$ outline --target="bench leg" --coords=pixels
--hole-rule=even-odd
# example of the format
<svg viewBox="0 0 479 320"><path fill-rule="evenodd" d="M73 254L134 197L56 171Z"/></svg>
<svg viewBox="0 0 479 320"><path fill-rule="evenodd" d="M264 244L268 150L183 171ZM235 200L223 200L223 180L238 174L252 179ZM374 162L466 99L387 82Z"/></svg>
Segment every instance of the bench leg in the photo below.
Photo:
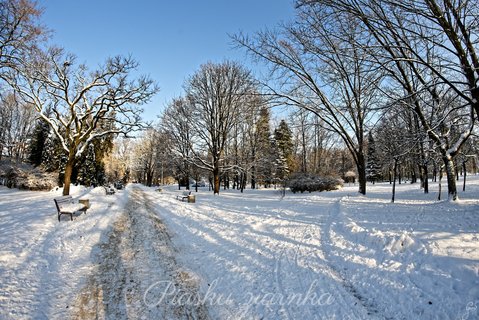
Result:
<svg viewBox="0 0 479 320"><path fill-rule="evenodd" d="M69 214L72 222L73 220L73 213L67 212L61 212L63 213L58 213L58 220L60 223L61 219L61 215L64 214Z"/></svg>

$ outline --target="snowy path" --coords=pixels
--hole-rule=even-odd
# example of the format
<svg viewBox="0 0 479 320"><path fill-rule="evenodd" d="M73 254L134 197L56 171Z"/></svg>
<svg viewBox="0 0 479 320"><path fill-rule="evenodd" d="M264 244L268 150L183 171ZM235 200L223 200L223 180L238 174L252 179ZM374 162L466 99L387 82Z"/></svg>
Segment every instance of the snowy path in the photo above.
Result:
<svg viewBox="0 0 479 320"><path fill-rule="evenodd" d="M421 194L409 185L401 186L397 204L389 203L390 186L376 186L377 191L368 197L359 196L351 189L330 193L295 195L283 198L273 190L248 191L244 195L234 191L227 191L216 197L206 192L199 192L195 205L175 200L176 191L172 189L159 193L146 188L151 203L172 234L172 240L179 249L179 261L200 279L200 293L211 307L210 311L216 319L436 319L474 318L479 308L479 255L478 234L479 202L476 198L464 199L462 204L437 203L431 193L426 200L416 200Z"/></svg>
<svg viewBox="0 0 479 320"><path fill-rule="evenodd" d="M195 285L188 273L182 270L175 259L176 253L172 245L170 237L161 220L156 216L151 214L151 209L141 190L133 188L129 190L129 198L123 213L115 223L106 243L102 243L98 261L98 266L77 299L72 318L79 319L208 319L207 309L201 304L183 303L153 295L164 290L171 292L174 288L178 295L198 297Z"/></svg>
<svg viewBox="0 0 479 320"><path fill-rule="evenodd" d="M174 193L159 194L151 193L150 198L170 229L175 230L173 239L181 249L183 261L202 278L207 280L203 285L203 294L212 296L222 294L228 298L218 302L213 299L206 301L214 306L220 319L375 319L377 312L360 297L336 269L332 268L325 255L323 234L329 223L330 211L336 209L338 199L318 198L301 206L301 212L295 211L297 203L286 200L280 201L279 196L251 195L238 201L235 195L222 194L220 199L202 193L196 204L180 203L174 197Z"/></svg>
<svg viewBox="0 0 479 320"><path fill-rule="evenodd" d="M73 222L70 217L64 216L62 222L58 222L53 198L61 195L61 190L49 192L30 192L8 189L1 186L0 191L0 304L0 319L60 319L66 316L75 292L82 280L83 276L91 272L90 256L94 247L100 240L102 234L108 231L111 219L115 219L115 213L122 204L120 198L107 198L96 194L97 190L90 192L83 191L83 195L87 195L94 200L91 207L86 215L76 215ZM107 210L112 213L107 215L96 214ZM73 196L79 196L78 191Z"/></svg>

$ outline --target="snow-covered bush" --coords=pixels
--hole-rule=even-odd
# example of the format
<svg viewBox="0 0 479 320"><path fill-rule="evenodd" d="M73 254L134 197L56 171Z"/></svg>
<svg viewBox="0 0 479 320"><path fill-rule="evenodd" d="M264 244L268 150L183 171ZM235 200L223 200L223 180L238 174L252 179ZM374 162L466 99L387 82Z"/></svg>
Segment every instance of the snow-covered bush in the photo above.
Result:
<svg viewBox="0 0 479 320"><path fill-rule="evenodd" d="M286 183L287 187L289 187L293 193L300 192L302 193L306 191L310 192L319 191L327 191L340 189L343 184L343 180L331 177L322 177L306 174L299 174L291 177Z"/></svg>
<svg viewBox="0 0 479 320"><path fill-rule="evenodd" d="M56 176L54 173L48 173L44 172L40 169L24 163L11 163L7 161L2 161L0 164L0 182L4 185L10 188L15 188L35 191L40 190L50 190L57 185Z"/></svg>
<svg viewBox="0 0 479 320"><path fill-rule="evenodd" d="M347 171L344 176L344 177L345 182L352 183L350 182L355 183L356 177L356 173L353 171Z"/></svg>

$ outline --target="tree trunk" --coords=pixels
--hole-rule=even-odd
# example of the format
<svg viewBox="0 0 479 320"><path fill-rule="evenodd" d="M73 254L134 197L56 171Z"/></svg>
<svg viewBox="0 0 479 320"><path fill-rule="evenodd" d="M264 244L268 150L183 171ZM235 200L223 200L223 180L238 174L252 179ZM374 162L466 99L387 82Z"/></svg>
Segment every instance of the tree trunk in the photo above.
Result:
<svg viewBox="0 0 479 320"><path fill-rule="evenodd" d="M396 185L397 169L398 159L394 159L393 174L393 180L392 193L392 197L391 202L394 203L395 201L395 195Z"/></svg>
<svg viewBox="0 0 479 320"><path fill-rule="evenodd" d="M214 194L219 194L220 188L220 171L217 163L215 163L213 171L213 188Z"/></svg>
<svg viewBox="0 0 479 320"><path fill-rule="evenodd" d="M402 182L402 169L400 164L398 164L398 183L401 184Z"/></svg>
<svg viewBox="0 0 479 320"><path fill-rule="evenodd" d="M360 154L357 154L357 162L356 164L358 172L359 192L360 193L364 195L366 194L366 180L367 182L366 173L366 163L364 155L362 153L358 153Z"/></svg>
<svg viewBox="0 0 479 320"><path fill-rule="evenodd" d="M240 177L240 187L241 193L243 193L246 183L246 178L247 180L246 173L242 172L240 175L241 179Z"/></svg>
<svg viewBox="0 0 479 320"><path fill-rule="evenodd" d="M440 167L439 174L438 192L438 196L437 200L439 201L441 200L442 184L442 180L443 174L442 169L443 171L442 167Z"/></svg>
<svg viewBox="0 0 479 320"><path fill-rule="evenodd" d="M147 169L146 176L146 186L151 187L153 183L154 171L149 169L148 171Z"/></svg>
<svg viewBox="0 0 479 320"><path fill-rule="evenodd" d="M423 172L423 182L424 192L426 195L429 191L428 186L428 164L424 162L422 170Z"/></svg>
<svg viewBox="0 0 479 320"><path fill-rule="evenodd" d="M255 189L256 187L256 167L254 166L252 167L251 178L251 189Z"/></svg>
<svg viewBox="0 0 479 320"><path fill-rule="evenodd" d="M445 165L447 179L448 185L448 199L455 201L457 200L457 193L455 165L453 160L451 156L447 155L442 157Z"/></svg>
<svg viewBox="0 0 479 320"><path fill-rule="evenodd" d="M75 162L75 157L70 155L67 161L65 168L63 191L63 195L69 195L70 190L71 178L73 170L73 169Z"/></svg>

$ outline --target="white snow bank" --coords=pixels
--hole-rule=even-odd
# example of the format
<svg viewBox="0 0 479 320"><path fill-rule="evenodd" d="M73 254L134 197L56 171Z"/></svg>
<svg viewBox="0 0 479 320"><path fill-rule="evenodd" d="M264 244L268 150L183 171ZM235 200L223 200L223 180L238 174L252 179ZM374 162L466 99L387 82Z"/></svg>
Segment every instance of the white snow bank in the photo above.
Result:
<svg viewBox="0 0 479 320"><path fill-rule="evenodd" d="M74 221L70 221L70 216L63 215L60 223L57 219L57 214L53 198L61 195L62 189L57 188L49 192L39 192L21 191L0 186L0 319L64 319L68 314L70 304L79 290L86 276L91 270L96 246L106 235L124 202L122 194L106 197L100 188L88 189L81 187L72 187L71 194L74 198L89 198L91 206L86 214L78 214L74 216Z"/></svg>

